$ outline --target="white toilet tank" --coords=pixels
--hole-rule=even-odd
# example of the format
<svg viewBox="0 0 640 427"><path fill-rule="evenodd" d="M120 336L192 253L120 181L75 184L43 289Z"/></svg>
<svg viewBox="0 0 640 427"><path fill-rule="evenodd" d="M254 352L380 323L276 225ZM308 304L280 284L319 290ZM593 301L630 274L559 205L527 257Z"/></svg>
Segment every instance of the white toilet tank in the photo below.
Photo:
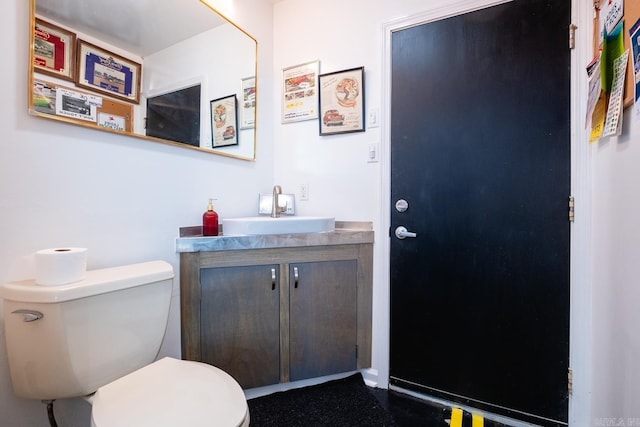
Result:
<svg viewBox="0 0 640 427"><path fill-rule="evenodd" d="M88 271L84 280L67 285L41 286L30 280L11 283L0 286L0 297L4 299L4 317L7 349L14 392L20 397L45 400L88 395L104 385L154 361L158 353L166 329L174 274L171 265L162 260L132 265Z"/></svg>

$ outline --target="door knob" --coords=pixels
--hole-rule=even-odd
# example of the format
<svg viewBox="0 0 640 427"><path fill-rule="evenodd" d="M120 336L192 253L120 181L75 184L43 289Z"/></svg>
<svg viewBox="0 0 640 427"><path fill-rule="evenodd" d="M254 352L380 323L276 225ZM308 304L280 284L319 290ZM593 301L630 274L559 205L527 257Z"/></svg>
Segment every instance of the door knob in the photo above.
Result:
<svg viewBox="0 0 640 427"><path fill-rule="evenodd" d="M417 234L414 232L410 232L403 226L398 226L395 230L395 236L399 239L404 239L408 237L413 238L417 237Z"/></svg>

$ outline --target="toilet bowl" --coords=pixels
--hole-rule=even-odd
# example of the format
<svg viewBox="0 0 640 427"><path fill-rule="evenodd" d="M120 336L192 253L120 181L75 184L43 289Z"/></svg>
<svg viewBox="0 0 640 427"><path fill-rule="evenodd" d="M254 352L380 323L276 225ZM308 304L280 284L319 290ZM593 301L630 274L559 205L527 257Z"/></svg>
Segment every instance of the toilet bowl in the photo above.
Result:
<svg viewBox="0 0 640 427"><path fill-rule="evenodd" d="M243 391L236 381L229 375L216 367L198 362L184 361L166 357L112 382L98 389L93 398L92 407L92 427L122 427L127 426L146 427L174 427L179 426L198 427L224 426L243 427L249 425L249 412Z"/></svg>
<svg viewBox="0 0 640 427"><path fill-rule="evenodd" d="M162 260L86 272L85 280L57 286L42 286L29 279L0 286L0 297L4 299L4 320L8 359L14 393L19 397L49 401L65 398L93 396L87 399L92 403L92 425L99 427L139 427L214 426L235 427L249 425L249 414L245 396L240 386L230 375L211 365L165 357L155 362L166 330L174 276L172 266Z"/></svg>

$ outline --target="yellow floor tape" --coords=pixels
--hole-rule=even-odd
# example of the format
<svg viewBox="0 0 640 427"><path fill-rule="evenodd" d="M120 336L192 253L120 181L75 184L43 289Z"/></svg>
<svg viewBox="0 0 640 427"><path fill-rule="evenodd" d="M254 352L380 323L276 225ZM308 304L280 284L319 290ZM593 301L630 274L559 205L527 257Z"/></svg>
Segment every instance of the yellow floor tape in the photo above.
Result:
<svg viewBox="0 0 640 427"><path fill-rule="evenodd" d="M462 427L463 411L459 408L452 408L451 420L450 427Z"/></svg>
<svg viewBox="0 0 640 427"><path fill-rule="evenodd" d="M459 408L452 408L451 411L450 427L463 427L463 423L464 411ZM472 427L484 427L484 417L480 414L472 413Z"/></svg>

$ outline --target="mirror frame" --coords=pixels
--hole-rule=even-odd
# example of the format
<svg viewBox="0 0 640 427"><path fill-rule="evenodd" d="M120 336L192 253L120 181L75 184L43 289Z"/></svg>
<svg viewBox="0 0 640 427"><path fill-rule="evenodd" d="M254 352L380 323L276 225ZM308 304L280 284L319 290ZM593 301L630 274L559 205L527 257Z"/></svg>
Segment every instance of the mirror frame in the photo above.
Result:
<svg viewBox="0 0 640 427"><path fill-rule="evenodd" d="M220 12L205 0L199 0L199 2L208 8L252 40L255 42L255 68L254 72L255 80L255 114L253 130L253 156L245 156L224 152L219 149L198 147L187 144L145 135L138 134L131 132L121 131L78 121L62 116L46 114L36 111L33 107L33 90L35 78L34 53L36 17L36 0L30 0L29 53L28 102L28 110L29 114L36 117L68 123L74 125L109 133L121 135L198 151L247 161L256 161L257 139L257 117L258 95L258 43L255 37L254 37L222 13Z"/></svg>

